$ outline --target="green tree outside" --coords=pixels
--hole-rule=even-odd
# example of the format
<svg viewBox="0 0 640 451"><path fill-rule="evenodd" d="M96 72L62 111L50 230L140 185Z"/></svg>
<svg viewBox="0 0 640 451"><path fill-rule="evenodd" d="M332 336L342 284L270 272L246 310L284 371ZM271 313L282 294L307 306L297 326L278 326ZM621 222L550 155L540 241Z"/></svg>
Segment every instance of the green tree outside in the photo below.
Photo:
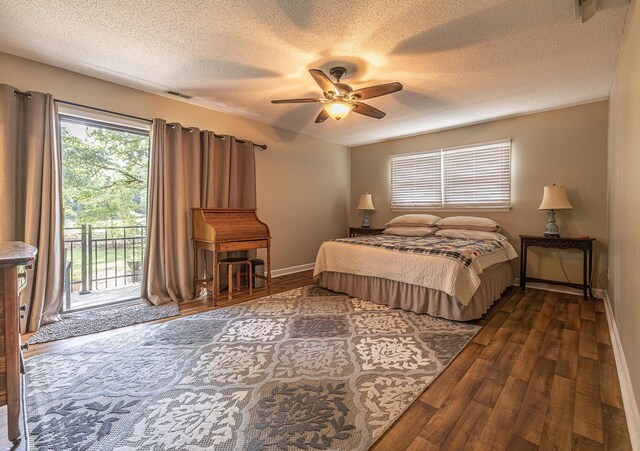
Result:
<svg viewBox="0 0 640 451"><path fill-rule="evenodd" d="M62 122L63 195L65 222L65 227L78 227L83 224L90 224L95 227L144 225L146 219L148 158L149 144L148 135L112 130L79 124Z"/></svg>

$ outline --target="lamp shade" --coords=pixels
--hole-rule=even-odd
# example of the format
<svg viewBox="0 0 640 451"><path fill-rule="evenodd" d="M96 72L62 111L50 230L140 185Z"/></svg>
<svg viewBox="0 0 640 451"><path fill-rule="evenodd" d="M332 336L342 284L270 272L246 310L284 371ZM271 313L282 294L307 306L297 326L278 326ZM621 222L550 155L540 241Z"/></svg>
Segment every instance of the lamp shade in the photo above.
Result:
<svg viewBox="0 0 640 451"><path fill-rule="evenodd" d="M366 193L368 194L361 194L359 203L357 207L358 210L375 210L375 208L372 202L372 198L371 194Z"/></svg>
<svg viewBox="0 0 640 451"><path fill-rule="evenodd" d="M573 209L573 207L569 201L566 194L566 187L554 185L544 187L544 193L542 202L538 210L550 210Z"/></svg>
<svg viewBox="0 0 640 451"><path fill-rule="evenodd" d="M337 121L339 121L348 115L354 107L353 105L345 102L338 101L334 101L327 104L324 108L328 115Z"/></svg>

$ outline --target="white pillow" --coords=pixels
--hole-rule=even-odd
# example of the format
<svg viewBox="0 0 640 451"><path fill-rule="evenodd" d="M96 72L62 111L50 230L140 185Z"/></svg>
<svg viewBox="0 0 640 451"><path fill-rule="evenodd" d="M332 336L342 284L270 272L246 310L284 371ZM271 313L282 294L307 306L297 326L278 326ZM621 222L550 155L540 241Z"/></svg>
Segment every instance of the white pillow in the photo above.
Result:
<svg viewBox="0 0 640 451"><path fill-rule="evenodd" d="M436 225L442 229L454 229L477 230L483 231L498 232L500 228L499 224L489 218L465 216L453 216L439 220Z"/></svg>
<svg viewBox="0 0 640 451"><path fill-rule="evenodd" d="M441 229L434 234L437 236L452 238L470 239L477 240L488 240L507 241L507 238L503 235L499 233L495 232L482 231L476 230L454 229Z"/></svg>
<svg viewBox="0 0 640 451"><path fill-rule="evenodd" d="M432 226L442 219L441 217L433 215L427 214L407 214L396 217L384 225L390 227L413 227Z"/></svg>
<svg viewBox="0 0 640 451"><path fill-rule="evenodd" d="M438 227L389 227L382 232L387 235L406 236L422 237L423 236L434 235L437 230L438 232Z"/></svg>

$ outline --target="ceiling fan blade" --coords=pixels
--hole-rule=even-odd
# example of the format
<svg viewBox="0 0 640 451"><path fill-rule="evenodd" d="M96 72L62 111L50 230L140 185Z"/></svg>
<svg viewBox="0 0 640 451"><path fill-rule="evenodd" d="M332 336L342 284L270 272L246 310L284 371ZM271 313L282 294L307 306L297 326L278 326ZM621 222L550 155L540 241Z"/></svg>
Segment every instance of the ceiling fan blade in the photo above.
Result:
<svg viewBox="0 0 640 451"><path fill-rule="evenodd" d="M353 96L358 98L358 100L363 100L377 97L389 94L403 90L403 84L396 82L392 82L394 83L389 83L372 86L359 89L352 92Z"/></svg>
<svg viewBox="0 0 640 451"><path fill-rule="evenodd" d="M323 108L318 115L315 121L315 123L321 123L328 119L330 117L329 115L324 108Z"/></svg>
<svg viewBox="0 0 640 451"><path fill-rule="evenodd" d="M320 70L316 69L310 69L309 71L311 75L324 92L328 93L331 92L338 94L339 92L338 88L334 84L325 73Z"/></svg>
<svg viewBox="0 0 640 451"><path fill-rule="evenodd" d="M383 112L371 106L361 102L356 102L354 107L352 111L356 113L378 119L385 117L386 113Z"/></svg>
<svg viewBox="0 0 640 451"><path fill-rule="evenodd" d="M293 99L275 100L271 100L271 103L276 104L298 103L316 103L321 102L321 99L313 98L301 98L299 99Z"/></svg>

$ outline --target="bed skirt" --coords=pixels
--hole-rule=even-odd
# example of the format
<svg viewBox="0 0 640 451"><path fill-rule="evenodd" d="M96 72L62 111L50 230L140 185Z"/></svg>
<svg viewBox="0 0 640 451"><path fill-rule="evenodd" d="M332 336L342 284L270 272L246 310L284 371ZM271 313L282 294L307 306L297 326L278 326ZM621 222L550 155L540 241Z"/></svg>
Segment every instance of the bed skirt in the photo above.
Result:
<svg viewBox="0 0 640 451"><path fill-rule="evenodd" d="M373 301L377 303L418 313L426 313L432 316L461 321L476 319L481 317L512 283L513 279L511 264L507 261L487 267L480 276L481 284L471 300L468 306L461 304L453 297L442 291L433 289L375 277L333 272L322 272L317 279L320 286L336 292L346 293L351 296Z"/></svg>

